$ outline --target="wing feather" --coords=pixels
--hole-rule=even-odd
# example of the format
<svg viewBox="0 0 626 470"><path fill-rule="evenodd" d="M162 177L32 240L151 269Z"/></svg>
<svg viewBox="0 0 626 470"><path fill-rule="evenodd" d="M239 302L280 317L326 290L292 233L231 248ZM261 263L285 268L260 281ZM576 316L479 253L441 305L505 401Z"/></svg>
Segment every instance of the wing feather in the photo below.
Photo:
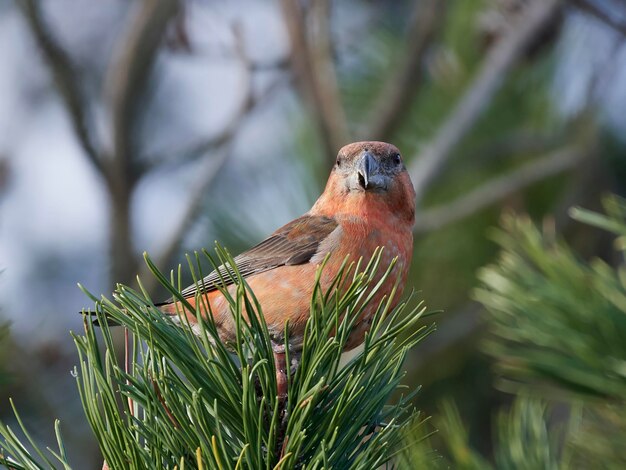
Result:
<svg viewBox="0 0 626 470"><path fill-rule="evenodd" d="M250 249L234 258L235 265L243 278L286 265L297 265L307 263L317 252L322 242L337 228L338 224L334 218L319 216L304 215L280 228L269 237ZM204 293L216 290L220 285L226 287L234 282L234 274L230 268L223 265L208 275L200 283L192 285L182 291L183 297L190 297L195 295L199 289Z"/></svg>

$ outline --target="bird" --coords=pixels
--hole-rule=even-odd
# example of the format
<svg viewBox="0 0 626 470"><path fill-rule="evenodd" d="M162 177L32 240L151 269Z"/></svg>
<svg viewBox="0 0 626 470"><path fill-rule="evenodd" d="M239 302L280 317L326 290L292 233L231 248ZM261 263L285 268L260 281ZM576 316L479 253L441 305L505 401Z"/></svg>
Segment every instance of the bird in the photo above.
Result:
<svg viewBox="0 0 626 470"><path fill-rule="evenodd" d="M286 396L288 366L285 361L284 325L289 321L289 355L295 363L301 350L306 323L310 315L310 304L318 269L324 261L320 282L323 291L327 290L346 260L369 262L378 247L382 247L381 263L388 266L397 258L391 273L357 320L348 338L345 349L350 350L361 344L380 301L398 285L391 308L397 304L405 284L413 250L413 227L415 219L415 191L401 154L396 146L385 142L365 141L348 144L340 149L323 192L308 212L274 231L269 237L234 258L234 263L259 302L271 339L276 369L278 395ZM223 275L219 268L180 292L191 306L196 308L196 302L207 302L220 339L226 344L236 341L236 325L227 299L220 290L226 288L233 297L236 291L235 278ZM181 314L186 316L186 321L193 329L198 320L194 312L182 308L179 301L171 299L158 305L161 312L182 323Z"/></svg>

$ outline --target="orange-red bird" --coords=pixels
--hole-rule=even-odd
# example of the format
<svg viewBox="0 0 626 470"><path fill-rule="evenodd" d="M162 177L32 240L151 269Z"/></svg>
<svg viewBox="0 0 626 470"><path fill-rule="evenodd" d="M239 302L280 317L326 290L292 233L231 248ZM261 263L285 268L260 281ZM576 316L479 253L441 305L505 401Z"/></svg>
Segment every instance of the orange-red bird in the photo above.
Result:
<svg viewBox="0 0 626 470"><path fill-rule="evenodd" d="M383 295L389 294L399 276L399 291L395 298L397 302L405 282L413 250L412 232L415 210L415 192L399 151L395 146L382 142L357 142L345 146L340 151L323 193L307 213L280 228L256 246L234 258L235 264L259 301L273 341L280 395L284 395L286 388L286 370L283 335L285 324L289 320L290 338L290 351L296 357L301 347L305 325L310 313L310 304L317 269L322 261L330 255L322 274L321 285L324 290L328 289L346 257L355 261L362 257L367 263L377 247L384 247L381 262L387 266L395 256L399 259L392 274L363 313L350 335L347 346L348 351L361 343L370 323L370 319ZM220 282L220 277L215 271L203 279L200 286L194 284L181 292L191 305L195 306L198 286L210 306L221 339L227 343L235 340L236 328L226 300L215 285ZM177 306L170 302L160 305L161 310L166 314L177 315ZM193 325L197 321L193 313L187 313L189 322ZM235 285L228 288L234 295Z"/></svg>

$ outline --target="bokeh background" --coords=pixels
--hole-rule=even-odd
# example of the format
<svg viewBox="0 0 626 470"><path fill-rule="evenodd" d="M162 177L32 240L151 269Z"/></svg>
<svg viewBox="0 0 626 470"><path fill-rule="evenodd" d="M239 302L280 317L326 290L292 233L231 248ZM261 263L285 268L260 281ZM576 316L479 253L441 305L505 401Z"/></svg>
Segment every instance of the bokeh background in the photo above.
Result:
<svg viewBox="0 0 626 470"><path fill-rule="evenodd" d="M610 255L609 238L573 222L567 215L572 205L595 209L606 192L623 193L626 163L626 5L618 0L486 0L348 1L105 0L0 0L0 419L11 424L10 395L37 440L54 442L53 419L60 418L69 454L78 468L95 468L102 462L83 415L71 372L78 359L68 330L81 331L80 309L92 305L76 282L97 295L110 293L116 282L134 284L137 273L158 299L158 288L141 261L144 250L166 271L184 261L184 253L211 247L216 239L235 253L256 243L280 225L305 212L320 193L339 147L354 140L386 140L400 147L417 189L418 209L410 284L437 314L438 331L413 352L407 364L409 385L423 384L415 406L430 414L441 399L453 398L468 426L473 446L490 456L492 414L511 397L496 388L491 359L480 351L486 325L480 308L472 299L477 269L493 260L498 249L488 236L503 212L514 210L549 223L585 257Z"/></svg>

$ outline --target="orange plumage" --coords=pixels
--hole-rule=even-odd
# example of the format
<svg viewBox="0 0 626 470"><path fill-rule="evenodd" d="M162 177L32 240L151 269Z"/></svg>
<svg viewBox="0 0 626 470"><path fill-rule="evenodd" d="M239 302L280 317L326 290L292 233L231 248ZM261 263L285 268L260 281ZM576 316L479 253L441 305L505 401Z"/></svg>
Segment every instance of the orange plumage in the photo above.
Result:
<svg viewBox="0 0 626 470"><path fill-rule="evenodd" d="M389 294L399 276L399 291L395 298L397 302L405 282L412 254L413 245L412 230L414 222L415 192L397 147L381 142L358 142L346 146L341 149L324 191L308 213L280 228L264 241L235 258L236 263L258 300L276 346L277 366L280 362L282 336L286 320L290 325L290 347L297 351L301 345L302 336L310 311L310 302L317 268L328 254L328 260L322 274L322 288L327 289L347 256L356 262L360 257L368 262L377 247L384 247L382 263L387 266L394 257L399 258L394 271L352 331L347 347L351 349L361 343L369 325L368 318L375 310L383 295ZM235 327L227 302L214 284L220 280L214 272L202 281L202 293L210 305L221 339L227 342L234 339ZM183 294L194 306L197 289L195 285L183 290ZM174 303L160 306L164 313L175 315L178 309ZM195 322L195 317L188 313L190 322ZM229 286L233 293L236 286Z"/></svg>

